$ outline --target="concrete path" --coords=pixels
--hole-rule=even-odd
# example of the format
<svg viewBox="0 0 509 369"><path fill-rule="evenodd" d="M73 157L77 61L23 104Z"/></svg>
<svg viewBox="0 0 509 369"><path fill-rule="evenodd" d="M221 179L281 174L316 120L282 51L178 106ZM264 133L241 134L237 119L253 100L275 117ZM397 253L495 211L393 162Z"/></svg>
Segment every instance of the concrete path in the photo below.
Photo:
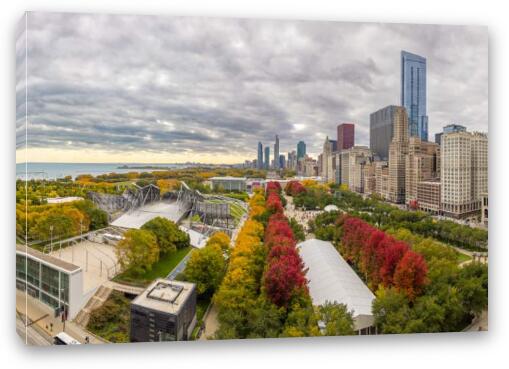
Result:
<svg viewBox="0 0 509 369"><path fill-rule="evenodd" d="M219 327L219 323L217 317L217 310L214 304L211 308L208 314L205 318L204 323L205 328L200 337L199 340L204 340L213 339L215 333Z"/></svg>

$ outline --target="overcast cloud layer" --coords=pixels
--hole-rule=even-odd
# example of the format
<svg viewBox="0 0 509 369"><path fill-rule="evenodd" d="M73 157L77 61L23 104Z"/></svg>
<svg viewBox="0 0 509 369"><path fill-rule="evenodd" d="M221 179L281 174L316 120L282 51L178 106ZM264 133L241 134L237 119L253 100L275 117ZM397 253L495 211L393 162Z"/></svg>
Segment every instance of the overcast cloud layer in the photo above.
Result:
<svg viewBox="0 0 509 369"><path fill-rule="evenodd" d="M369 145L369 114L387 105L400 103L400 51L404 49L426 57L428 65L428 108L430 139L446 124L453 122L466 125L469 130L488 131L488 39L486 28L472 27L263 20L29 13L27 23L28 65L25 59L24 19L17 38L17 148L25 146L25 66L28 71L28 145L30 149L80 150L84 149L111 152L132 152L166 153L170 159L184 153L194 158L199 154L203 162L210 162L210 155L219 154L225 162L238 162L256 157L257 141L273 146L274 134L280 134L282 152L294 149L298 140L305 140L311 153L319 153L326 135L335 137L337 123L356 122L356 144ZM140 157L139 161L153 161Z"/></svg>

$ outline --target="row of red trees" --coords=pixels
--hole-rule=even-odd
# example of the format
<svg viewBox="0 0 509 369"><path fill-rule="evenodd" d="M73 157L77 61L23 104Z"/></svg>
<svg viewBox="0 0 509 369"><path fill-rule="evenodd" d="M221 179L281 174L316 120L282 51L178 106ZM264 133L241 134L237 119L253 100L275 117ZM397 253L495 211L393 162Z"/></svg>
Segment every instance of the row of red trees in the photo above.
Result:
<svg viewBox="0 0 509 369"><path fill-rule="evenodd" d="M283 205L280 197L281 191L281 187L279 183L275 182L268 182L266 189L266 207L272 214L269 218L265 231L264 240L265 244L268 249L267 266L264 276L264 288L269 299L278 306L287 306L294 296L300 293L307 293L306 279L303 270L303 264L296 248L296 241L292 230L286 217L283 212Z"/></svg>
<svg viewBox="0 0 509 369"><path fill-rule="evenodd" d="M427 265L422 255L411 250L407 243L398 240L358 218L344 215L338 218L338 225L342 226L341 251L344 258L356 266L360 272L364 274L369 283L372 290L376 290L380 284L386 287L393 286L407 294L409 298L413 299L420 294L427 282Z"/></svg>
<svg viewBox="0 0 509 369"><path fill-rule="evenodd" d="M293 196L291 197L296 196L301 193L306 192L306 188L298 181L291 181L289 182L288 182L285 188L286 195Z"/></svg>

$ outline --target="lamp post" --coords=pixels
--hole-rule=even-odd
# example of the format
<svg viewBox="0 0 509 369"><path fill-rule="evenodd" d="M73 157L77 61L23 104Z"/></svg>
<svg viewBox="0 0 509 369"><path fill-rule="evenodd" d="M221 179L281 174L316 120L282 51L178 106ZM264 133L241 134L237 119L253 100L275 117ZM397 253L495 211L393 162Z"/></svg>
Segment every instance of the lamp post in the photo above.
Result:
<svg viewBox="0 0 509 369"><path fill-rule="evenodd" d="M53 225L50 225L50 254L53 250L53 229L54 229Z"/></svg>

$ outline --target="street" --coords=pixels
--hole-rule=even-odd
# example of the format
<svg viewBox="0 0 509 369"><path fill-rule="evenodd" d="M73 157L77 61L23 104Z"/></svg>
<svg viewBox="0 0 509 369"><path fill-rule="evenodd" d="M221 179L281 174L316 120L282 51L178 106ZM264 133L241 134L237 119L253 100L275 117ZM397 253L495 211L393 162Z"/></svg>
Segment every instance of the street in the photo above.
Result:
<svg viewBox="0 0 509 369"><path fill-rule="evenodd" d="M23 341L25 343L29 345L36 346L48 346L52 345L52 337L46 334L41 330L35 329L37 328L31 325L26 328L22 319L16 314L16 329L17 333Z"/></svg>

